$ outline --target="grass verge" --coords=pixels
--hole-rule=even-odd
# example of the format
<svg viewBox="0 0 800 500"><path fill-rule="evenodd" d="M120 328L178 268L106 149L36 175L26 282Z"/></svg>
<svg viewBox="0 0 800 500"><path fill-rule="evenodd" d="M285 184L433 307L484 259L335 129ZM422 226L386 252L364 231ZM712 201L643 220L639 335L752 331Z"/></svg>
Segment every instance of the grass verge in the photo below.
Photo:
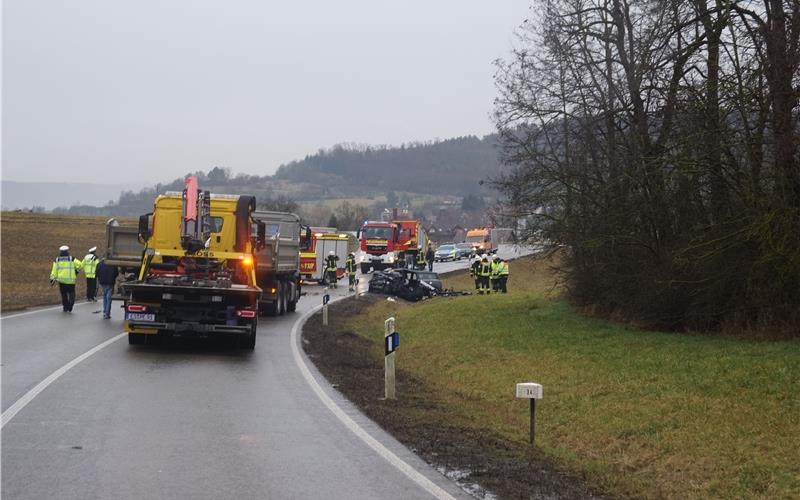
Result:
<svg viewBox="0 0 800 500"><path fill-rule="evenodd" d="M537 406L537 443L541 451L602 490L619 497L676 498L738 497L757 498L800 498L800 464L796 458L800 447L800 341L756 342L706 335L690 335L641 331L582 316L568 304L547 292L554 290L551 276L543 260L525 259L511 264L510 294L441 298L414 305L382 300L346 323L348 328L371 341L376 360L382 357L383 320L395 315L401 340L397 366L425 383L436 400L447 408L450 424L521 443L527 439L528 404L514 398L514 383L533 380L544 385L544 398ZM448 277L444 286L465 289L472 285L464 272Z"/></svg>

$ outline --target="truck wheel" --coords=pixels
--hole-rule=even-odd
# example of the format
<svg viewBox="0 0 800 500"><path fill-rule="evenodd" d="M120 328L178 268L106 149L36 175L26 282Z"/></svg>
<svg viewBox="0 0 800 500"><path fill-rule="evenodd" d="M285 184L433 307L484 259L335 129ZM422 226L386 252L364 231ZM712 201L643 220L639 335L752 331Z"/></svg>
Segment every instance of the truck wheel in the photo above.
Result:
<svg viewBox="0 0 800 500"><path fill-rule="evenodd" d="M361 263L360 265L361 273L363 274L367 274L369 271L371 266L369 265L371 264Z"/></svg>
<svg viewBox="0 0 800 500"><path fill-rule="evenodd" d="M128 333L128 339L129 345L139 345L144 344L145 339L145 335L143 334L132 333Z"/></svg>
<svg viewBox="0 0 800 500"><path fill-rule="evenodd" d="M266 308L266 313L270 316L274 317L279 315L281 310L281 300L283 289L279 281L276 285L276 289L275 300L270 304Z"/></svg>
<svg viewBox="0 0 800 500"><path fill-rule="evenodd" d="M297 285L297 291L294 292L287 302L286 308L287 312L295 312L296 310L297 300L299 289L299 285ZM289 290L293 289L289 286Z"/></svg>
<svg viewBox="0 0 800 500"><path fill-rule="evenodd" d="M283 283L281 282L279 291L278 296L278 315L283 315L286 310L286 294L287 290Z"/></svg>
<svg viewBox="0 0 800 500"><path fill-rule="evenodd" d="M256 342L257 330L257 320L254 319L253 323L251 325L251 329L250 333L245 336L242 343L242 347L249 350L253 350L255 346Z"/></svg>

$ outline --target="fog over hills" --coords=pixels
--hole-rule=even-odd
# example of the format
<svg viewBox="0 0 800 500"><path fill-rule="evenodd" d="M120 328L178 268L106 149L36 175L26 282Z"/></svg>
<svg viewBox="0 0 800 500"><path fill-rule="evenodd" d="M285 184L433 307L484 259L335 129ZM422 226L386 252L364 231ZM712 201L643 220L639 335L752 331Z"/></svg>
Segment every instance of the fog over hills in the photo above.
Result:
<svg viewBox="0 0 800 500"><path fill-rule="evenodd" d="M3 210L30 209L37 207L49 210L59 207L68 207L74 205L86 205L101 206L105 205L110 201L116 202L123 190L139 189L143 186L79 183L31 182L20 182L8 180L2 180L2 195L0 201Z"/></svg>

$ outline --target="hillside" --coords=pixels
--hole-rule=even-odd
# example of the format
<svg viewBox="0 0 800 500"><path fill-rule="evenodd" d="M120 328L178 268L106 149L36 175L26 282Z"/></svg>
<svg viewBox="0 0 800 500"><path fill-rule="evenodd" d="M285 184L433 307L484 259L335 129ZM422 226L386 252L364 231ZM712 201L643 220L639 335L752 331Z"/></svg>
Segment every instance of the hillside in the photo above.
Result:
<svg viewBox="0 0 800 500"><path fill-rule="evenodd" d="M356 195L371 192L393 190L432 194L477 194L481 192L480 181L497 171L499 164L495 145L496 137L492 135L480 139L474 136L461 137L438 142L419 144L397 147L350 147L341 145L280 167L275 175L276 179L315 184L343 191L347 194Z"/></svg>
<svg viewBox="0 0 800 500"><path fill-rule="evenodd" d="M400 147L340 145L280 166L274 175L231 174L227 168L215 167L207 172L195 171L202 187L213 192L254 194L260 202L282 198L293 200L299 203L314 203L328 199L369 198L391 192L425 195L426 198L447 196L490 195L488 188L478 183L497 172L499 167L498 156L495 147L496 136L490 135L483 138L468 136L433 142L398 146ZM136 192L109 193L108 199L118 198L102 206L78 204L56 212L85 215L135 215L150 211L155 194L171 190L182 190L183 178L171 180L161 179L159 183Z"/></svg>

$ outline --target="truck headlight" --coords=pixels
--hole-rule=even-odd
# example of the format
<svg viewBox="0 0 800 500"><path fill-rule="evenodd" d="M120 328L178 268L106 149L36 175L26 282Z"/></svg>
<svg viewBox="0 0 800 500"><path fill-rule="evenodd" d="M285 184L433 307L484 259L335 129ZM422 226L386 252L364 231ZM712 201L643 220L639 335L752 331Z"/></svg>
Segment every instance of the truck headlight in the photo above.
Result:
<svg viewBox="0 0 800 500"><path fill-rule="evenodd" d="M393 263L394 261L394 254L388 254L387 259L387 260L389 263Z"/></svg>

